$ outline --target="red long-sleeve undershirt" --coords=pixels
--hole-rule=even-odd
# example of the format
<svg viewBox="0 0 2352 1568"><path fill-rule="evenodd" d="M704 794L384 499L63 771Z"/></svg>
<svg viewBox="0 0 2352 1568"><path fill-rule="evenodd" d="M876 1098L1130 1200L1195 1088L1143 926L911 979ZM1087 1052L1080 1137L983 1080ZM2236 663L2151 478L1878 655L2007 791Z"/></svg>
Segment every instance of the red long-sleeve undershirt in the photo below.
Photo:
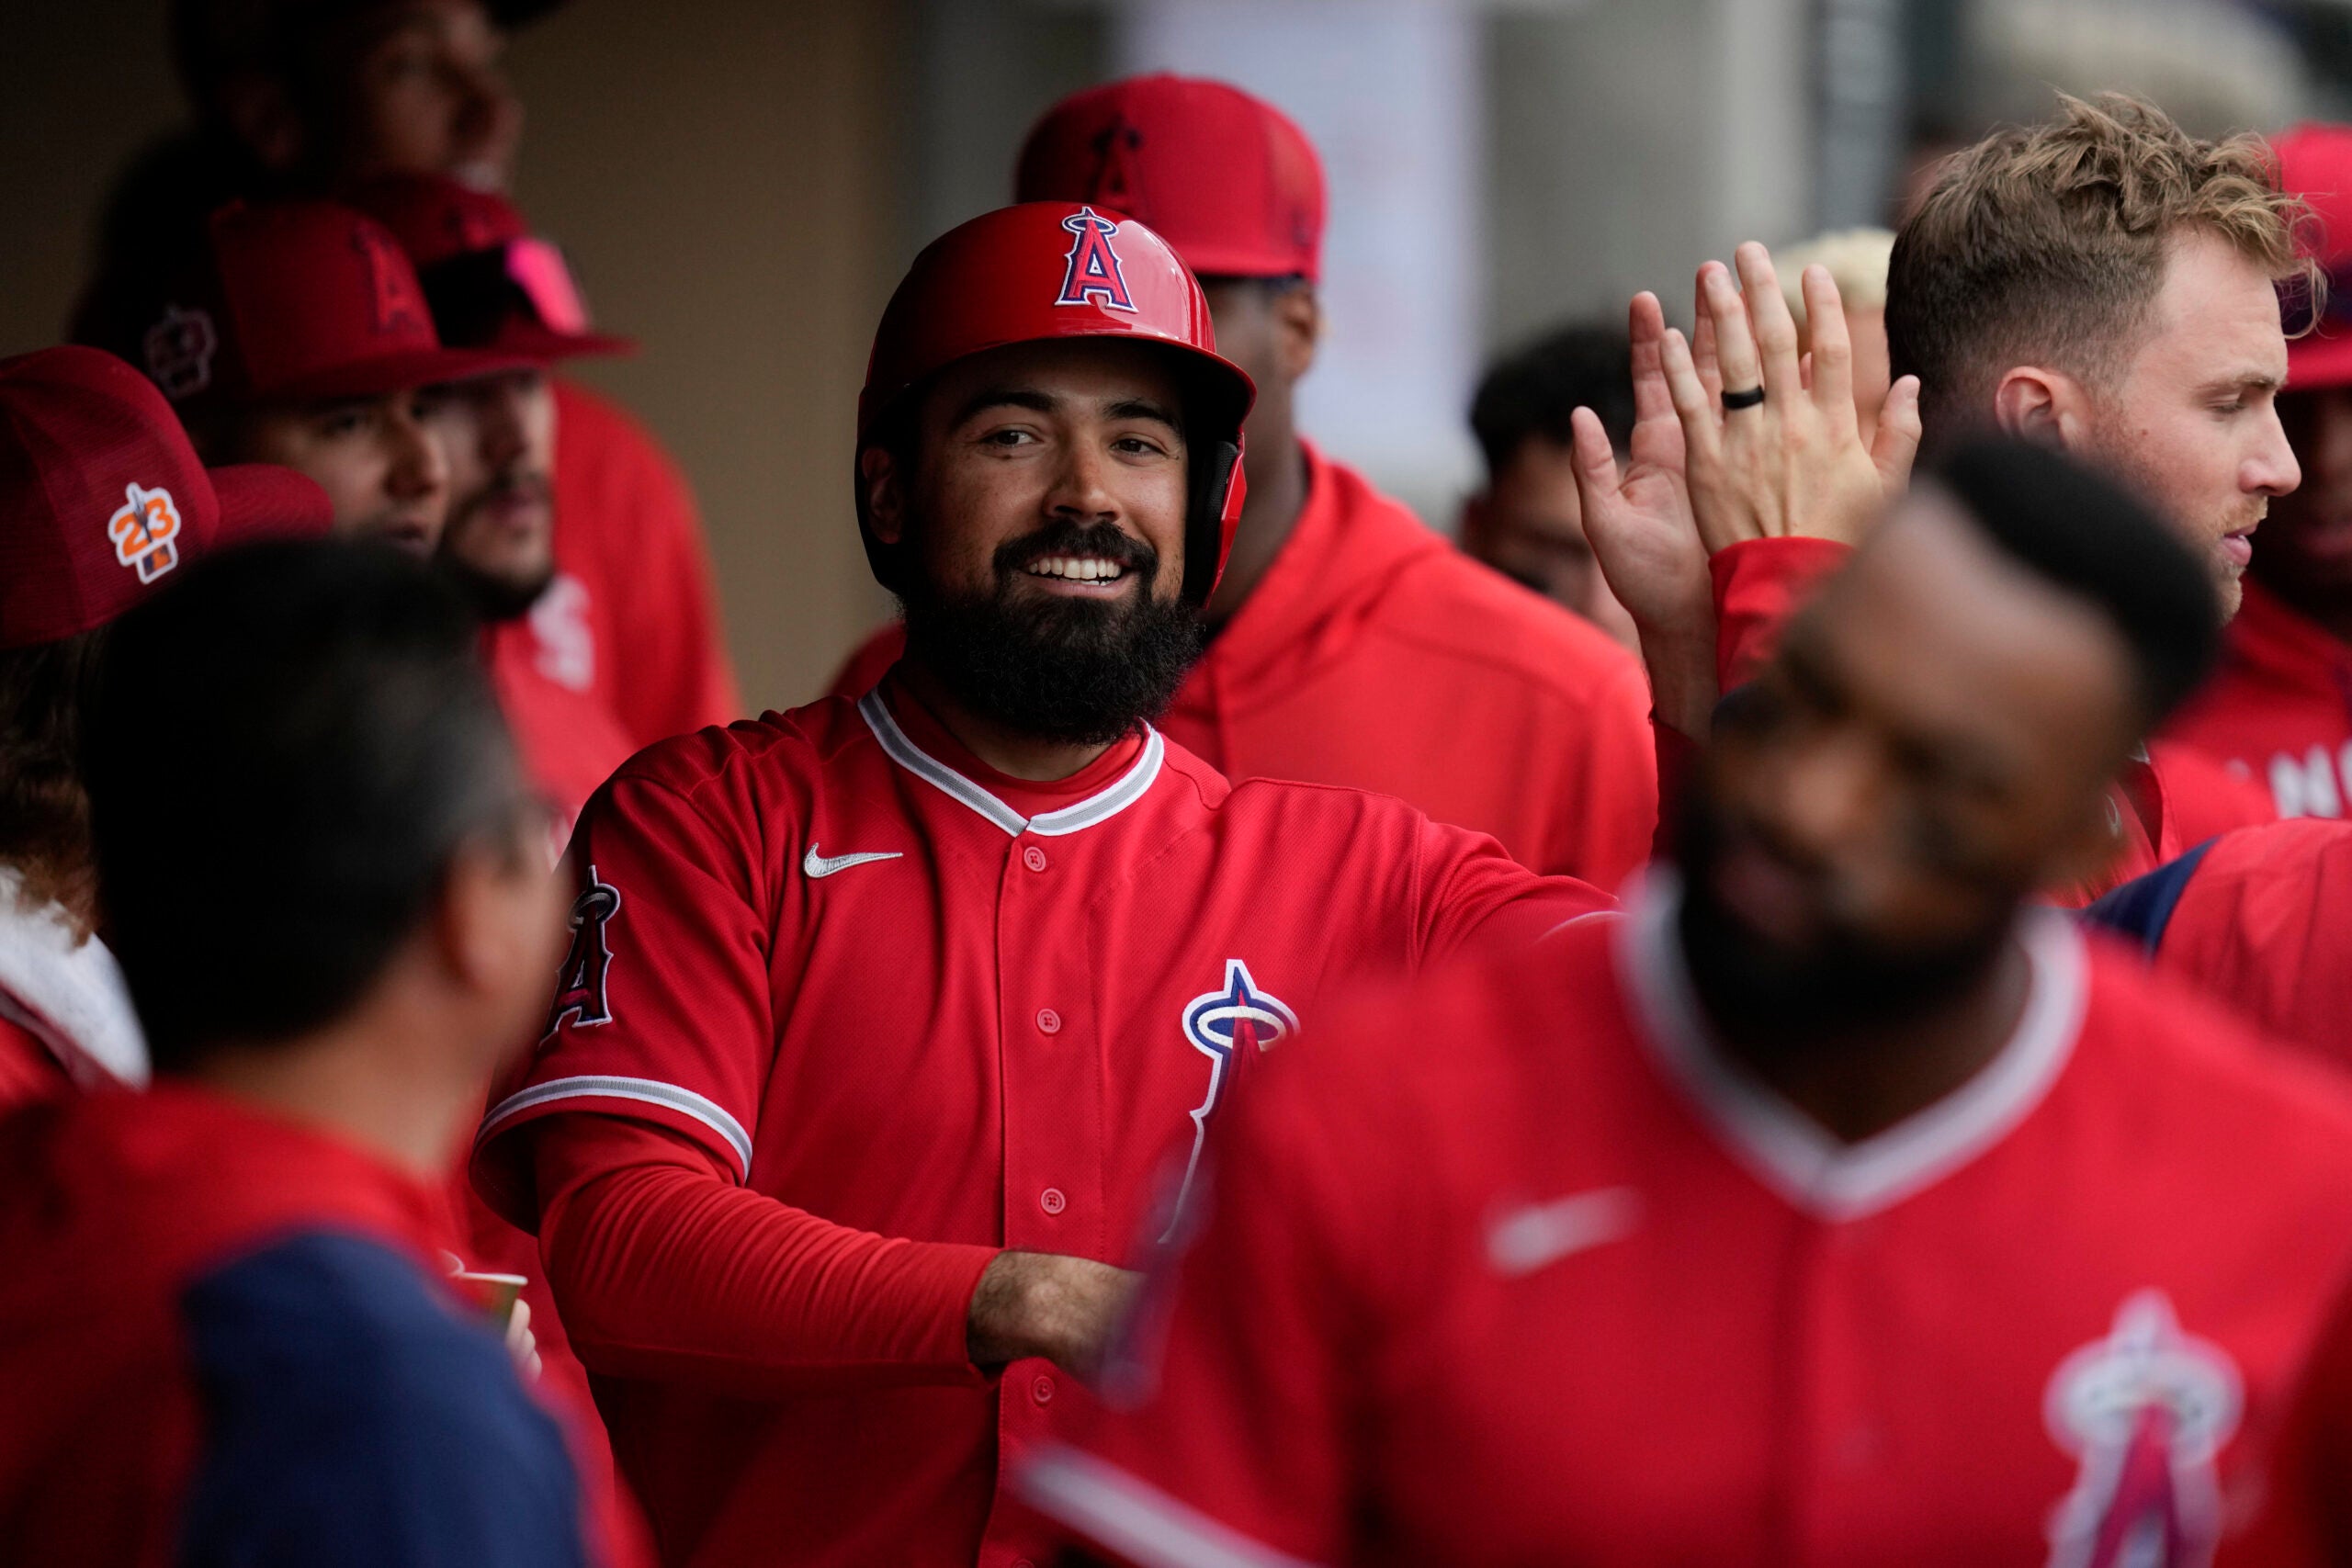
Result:
<svg viewBox="0 0 2352 1568"><path fill-rule="evenodd" d="M696 1144L662 1129L597 1113L552 1116L529 1130L540 1205L541 1256L577 1354L596 1373L684 1384L742 1398L922 1384L978 1384L985 1380L967 1354L968 1302L997 1247L890 1238L840 1225L741 1187Z"/></svg>

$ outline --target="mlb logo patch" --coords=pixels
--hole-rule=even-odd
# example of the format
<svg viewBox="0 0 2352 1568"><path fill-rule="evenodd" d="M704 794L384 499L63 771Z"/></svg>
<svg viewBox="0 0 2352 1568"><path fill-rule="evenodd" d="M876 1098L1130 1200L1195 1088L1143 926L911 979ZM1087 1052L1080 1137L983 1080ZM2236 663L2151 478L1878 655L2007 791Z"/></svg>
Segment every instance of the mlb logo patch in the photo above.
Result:
<svg viewBox="0 0 2352 1568"><path fill-rule="evenodd" d="M142 584L152 583L176 566L178 558L175 540L182 525L172 495L162 488L147 490L133 482L126 486L126 503L108 519L107 533L120 565L136 570Z"/></svg>
<svg viewBox="0 0 2352 1568"><path fill-rule="evenodd" d="M1088 207L1082 207L1060 223L1076 237L1066 259L1066 272L1056 305L1099 304L1102 308L1136 312L1125 280L1121 262L1111 243L1117 225Z"/></svg>

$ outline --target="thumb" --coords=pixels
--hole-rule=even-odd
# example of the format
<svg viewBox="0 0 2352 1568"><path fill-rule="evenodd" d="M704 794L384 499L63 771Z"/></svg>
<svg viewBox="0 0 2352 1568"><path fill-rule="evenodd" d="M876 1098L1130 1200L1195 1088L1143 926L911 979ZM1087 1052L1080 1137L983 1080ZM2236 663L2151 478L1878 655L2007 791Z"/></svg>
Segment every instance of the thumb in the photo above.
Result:
<svg viewBox="0 0 2352 1568"><path fill-rule="evenodd" d="M1920 384L1917 376L1906 375L1895 380L1881 408L1871 455L1885 491L1892 496L1907 487L1908 479L1923 435L1919 406Z"/></svg>

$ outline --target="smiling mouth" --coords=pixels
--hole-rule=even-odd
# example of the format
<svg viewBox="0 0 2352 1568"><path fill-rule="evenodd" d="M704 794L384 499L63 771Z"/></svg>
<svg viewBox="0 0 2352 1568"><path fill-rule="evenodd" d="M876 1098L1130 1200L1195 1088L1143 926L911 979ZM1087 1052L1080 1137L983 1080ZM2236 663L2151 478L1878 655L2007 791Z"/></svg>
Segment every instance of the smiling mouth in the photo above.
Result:
<svg viewBox="0 0 2352 1568"><path fill-rule="evenodd" d="M1022 570L1029 577L1088 587L1109 587L1123 581L1129 574L1128 568L1102 557L1057 555L1044 557L1026 564Z"/></svg>

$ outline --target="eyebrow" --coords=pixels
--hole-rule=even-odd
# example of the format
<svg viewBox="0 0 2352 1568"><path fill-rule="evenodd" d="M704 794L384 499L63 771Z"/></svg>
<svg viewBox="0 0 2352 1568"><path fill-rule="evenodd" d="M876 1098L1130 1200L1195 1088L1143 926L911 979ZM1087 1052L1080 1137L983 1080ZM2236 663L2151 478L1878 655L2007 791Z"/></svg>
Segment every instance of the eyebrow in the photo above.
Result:
<svg viewBox="0 0 2352 1568"><path fill-rule="evenodd" d="M2287 378L2284 375L2275 375L2266 371L2248 371L2239 374L2218 378L2206 384L2204 389L2207 393L2223 391L2253 391L2276 393L2285 389Z"/></svg>

